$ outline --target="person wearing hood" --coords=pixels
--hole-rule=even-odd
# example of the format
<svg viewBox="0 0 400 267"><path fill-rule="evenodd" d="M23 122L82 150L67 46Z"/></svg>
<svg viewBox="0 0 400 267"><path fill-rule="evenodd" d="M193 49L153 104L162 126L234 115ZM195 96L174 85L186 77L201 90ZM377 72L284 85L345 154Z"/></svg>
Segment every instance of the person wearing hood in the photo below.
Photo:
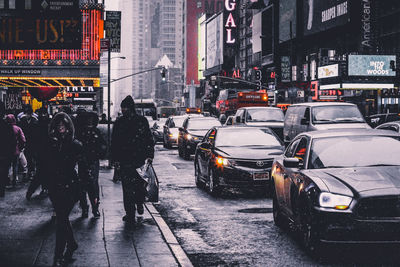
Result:
<svg viewBox="0 0 400 267"><path fill-rule="evenodd" d="M62 266L67 262L71 260L74 252L78 247L74 237L73 232L69 218L69 215L80 196L80 184L79 177L76 171L76 165L82 161L82 144L75 138L74 131L74 126L72 120L66 113L61 112L56 114L49 124L49 152L47 160L49 179L47 183L50 197L56 214L56 241L54 261L54 266Z"/></svg>
<svg viewBox="0 0 400 267"><path fill-rule="evenodd" d="M46 181L48 181L48 177L47 166L47 157L49 153L49 141L48 130L51 119L50 119L46 108L42 108L37 111L38 115L38 133L34 148L36 152L37 156L37 170L30 184L26 193L26 199L30 200L34 192L42 185L42 191L40 192L40 196L45 197L48 193Z"/></svg>
<svg viewBox="0 0 400 267"><path fill-rule="evenodd" d="M4 103L0 100L0 148L1 146L0 153L0 197L4 197L5 193L5 188L8 181L8 177L9 167L15 153L16 144L16 140L13 129L4 119L5 112L5 108Z"/></svg>
<svg viewBox="0 0 400 267"><path fill-rule="evenodd" d="M77 132L76 137L83 145L83 156L84 160L80 163L78 172L80 177L82 188L80 203L83 218L88 218L88 211L87 194L88 194L91 205L93 215L96 219L100 217L99 206L100 201L99 190L99 183L98 183L100 164L100 159L105 157L107 150L107 145L98 128L97 129L98 121L98 115L94 112L83 112L78 114L76 118Z"/></svg>
<svg viewBox="0 0 400 267"><path fill-rule="evenodd" d="M152 136L147 119L143 116L136 114L134 101L131 96L127 96L121 103L122 116L115 121L113 128L111 144L111 158L115 166L120 168L120 173L122 184L124 207L126 214L123 218L124 222L135 223L135 213L137 208L138 214L142 215L144 211L143 205L145 196L145 190L143 181L138 173L136 169L144 165L146 161L151 163L154 156L154 145Z"/></svg>
<svg viewBox="0 0 400 267"><path fill-rule="evenodd" d="M6 119L7 123L12 126L15 140L16 140L16 144L14 152L14 156L11 164L12 170L13 171L11 184L14 188L15 187L17 182L18 171L20 155L22 152L25 146L26 140L24 134L22 130L19 126L16 125L16 120L14 115L9 113L6 117Z"/></svg>

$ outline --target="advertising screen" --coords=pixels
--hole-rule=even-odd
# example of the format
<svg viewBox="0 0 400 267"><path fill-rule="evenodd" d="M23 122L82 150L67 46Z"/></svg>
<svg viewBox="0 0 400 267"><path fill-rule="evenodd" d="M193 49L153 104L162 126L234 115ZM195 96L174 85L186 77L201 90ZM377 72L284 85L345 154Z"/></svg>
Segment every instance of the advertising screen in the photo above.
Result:
<svg viewBox="0 0 400 267"><path fill-rule="evenodd" d="M198 74L198 78L199 80L204 79L203 74L204 69L205 71L205 65L206 45L206 25L205 21L206 19L206 15L204 15L198 19L198 69L199 73Z"/></svg>
<svg viewBox="0 0 400 267"><path fill-rule="evenodd" d="M290 0L280 0L279 3L279 42L284 42L291 39L290 37L295 38L296 36L296 1Z"/></svg>
<svg viewBox="0 0 400 267"><path fill-rule="evenodd" d="M253 53L257 53L262 51L262 41L261 37L262 33L261 31L262 25L262 12L255 14L253 17L252 39L252 45Z"/></svg>
<svg viewBox="0 0 400 267"><path fill-rule="evenodd" d="M207 23L207 31L206 29L207 35L207 46L206 48L207 50L206 67L207 69L223 64L223 12Z"/></svg>
<svg viewBox="0 0 400 267"><path fill-rule="evenodd" d="M393 66L395 66L396 56L372 55L349 55L348 60L348 76L376 76L380 77L391 76L395 76L396 72L392 70L391 65L391 60Z"/></svg>
<svg viewBox="0 0 400 267"><path fill-rule="evenodd" d="M304 35L308 35L316 33L330 29L348 23L350 18L349 13L348 1L342 0L304 0L303 4L304 20Z"/></svg>

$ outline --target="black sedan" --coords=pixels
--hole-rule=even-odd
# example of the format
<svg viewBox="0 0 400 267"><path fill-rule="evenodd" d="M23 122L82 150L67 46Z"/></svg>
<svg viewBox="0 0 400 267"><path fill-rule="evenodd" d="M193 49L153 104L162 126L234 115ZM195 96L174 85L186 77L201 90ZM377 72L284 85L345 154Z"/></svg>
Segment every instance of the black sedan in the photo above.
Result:
<svg viewBox="0 0 400 267"><path fill-rule="evenodd" d="M197 147L194 161L196 186L201 187L207 185L210 193L214 195L218 195L224 187L243 188L259 188L267 192L269 185L271 167L275 157L280 156L283 152L284 148L283 144L271 129L267 128L249 127L243 126L212 128Z"/></svg>
<svg viewBox="0 0 400 267"><path fill-rule="evenodd" d="M197 144L201 141L209 129L215 126L221 126L221 123L217 119L212 117L194 116L188 116L183 123L183 126L179 128L178 141L178 148L179 156L187 160L190 158L190 155L195 153L196 148Z"/></svg>
<svg viewBox="0 0 400 267"><path fill-rule="evenodd" d="M397 155L400 151L400 135L394 132L368 129L359 129L345 130L334 130L309 132L298 135L288 146L284 155L275 161L271 173L274 190L273 195L273 213L275 224L281 227L285 225L290 221L291 229L299 233L305 247L310 252L314 252L325 243L400 243L400 159Z"/></svg>

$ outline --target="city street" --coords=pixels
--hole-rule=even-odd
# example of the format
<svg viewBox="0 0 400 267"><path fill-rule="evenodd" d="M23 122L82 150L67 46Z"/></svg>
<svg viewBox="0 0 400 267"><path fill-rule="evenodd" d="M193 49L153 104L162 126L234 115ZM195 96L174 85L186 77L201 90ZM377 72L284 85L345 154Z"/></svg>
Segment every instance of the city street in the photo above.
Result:
<svg viewBox="0 0 400 267"><path fill-rule="evenodd" d="M399 246L360 245L348 246L339 245L327 247L325 253L314 259L307 254L296 240L294 235L289 234L274 225L272 213L272 199L264 197L258 192L225 191L221 197L215 198L209 195L206 190L197 189L194 180L193 155L190 161L186 161L178 157L177 149L168 150L157 144L154 164L160 183L160 202L156 206L192 262L194 266L290 266L331 265L397 265L400 259L398 252Z"/></svg>

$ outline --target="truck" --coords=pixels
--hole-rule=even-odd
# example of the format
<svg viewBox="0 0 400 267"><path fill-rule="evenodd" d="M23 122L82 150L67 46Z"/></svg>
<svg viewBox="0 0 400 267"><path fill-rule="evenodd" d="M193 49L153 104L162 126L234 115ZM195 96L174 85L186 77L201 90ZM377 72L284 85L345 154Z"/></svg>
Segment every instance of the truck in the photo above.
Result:
<svg viewBox="0 0 400 267"><path fill-rule="evenodd" d="M221 90L216 102L216 108L218 115L225 114L227 117L231 115L235 114L238 109L244 107L252 107L256 106L267 107L268 105L268 95L266 92L260 91L237 89L225 89Z"/></svg>

